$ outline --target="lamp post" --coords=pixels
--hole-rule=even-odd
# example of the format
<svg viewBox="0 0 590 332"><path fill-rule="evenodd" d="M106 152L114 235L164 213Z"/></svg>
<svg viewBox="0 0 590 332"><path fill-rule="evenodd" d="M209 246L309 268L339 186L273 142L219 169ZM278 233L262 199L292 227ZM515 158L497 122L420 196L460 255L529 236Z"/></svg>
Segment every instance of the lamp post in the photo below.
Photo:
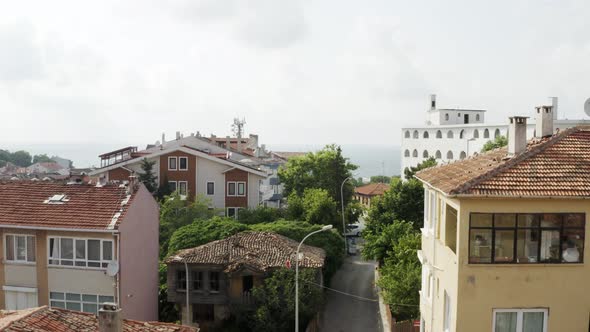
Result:
<svg viewBox="0 0 590 332"><path fill-rule="evenodd" d="M296 255L296 263L295 298L295 332L299 332L299 323L298 312L299 308L298 301L299 303L298 294L298 286L299 264L299 251L302 245L307 238L314 234L332 229L333 225L327 225L325 226L324 226L319 230L312 232L305 236L301 242L299 244L297 248Z"/></svg>
<svg viewBox="0 0 590 332"><path fill-rule="evenodd" d="M343 189L344 184L349 180L353 178L353 176L352 175L343 180L343 181L341 185L341 210L342 218L343 232L345 247L345 254L348 254L348 247L346 233L345 221L344 208Z"/></svg>

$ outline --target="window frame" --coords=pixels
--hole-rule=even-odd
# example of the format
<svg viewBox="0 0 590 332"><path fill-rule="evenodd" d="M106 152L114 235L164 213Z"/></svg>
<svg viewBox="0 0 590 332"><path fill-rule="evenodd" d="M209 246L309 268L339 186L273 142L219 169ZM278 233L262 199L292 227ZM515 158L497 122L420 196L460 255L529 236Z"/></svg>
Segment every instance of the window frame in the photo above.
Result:
<svg viewBox="0 0 590 332"><path fill-rule="evenodd" d="M47 236L47 263L48 267L72 268L77 269L100 270L106 270L110 262L116 261L115 256L114 240L109 239L91 238L65 237L61 236ZM62 239L67 239L72 240L72 251L73 249L72 259L66 258L61 258L61 243ZM100 260L92 260L88 259L88 241L99 241L99 252ZM85 245L84 258L82 259L76 257L76 243L79 241L84 241ZM104 243L109 242L111 243L110 255L111 259L109 260L105 259L105 251ZM52 256L51 249L51 240L55 240L58 244L54 251L58 254ZM72 265L66 265L62 264L62 261L71 261ZM100 266L89 266L89 263L94 263ZM76 265L77 262L84 262L84 265ZM53 261L57 261L57 263L53 263Z"/></svg>
<svg viewBox="0 0 590 332"><path fill-rule="evenodd" d="M75 303L80 305L80 312L93 313L97 315L100 308L100 304L108 302L114 302L115 298L114 296L108 295L92 294L76 293L61 291L49 291L49 306L53 308L62 308L58 306L54 306L53 303L63 303L63 309L66 308L68 303ZM96 305L96 312L84 311L84 304ZM80 301L74 300L67 300L67 294L77 295L80 297ZM95 296L97 301L98 302L84 301L84 295L91 296ZM52 294L60 294L64 297L62 299L52 298ZM107 297L112 298L112 301L107 301L101 302L100 299L102 297Z"/></svg>
<svg viewBox="0 0 590 332"><path fill-rule="evenodd" d="M4 258L6 263L13 264L19 264L36 265L36 250L37 252L36 243L36 236L29 234L25 234L5 233L4 236L4 247L5 253ZM18 244L17 237L23 237L25 246L25 260L18 259ZM8 259L8 242L7 238L10 236L14 237L13 238L13 259ZM28 239L31 238L34 244L34 251L32 254L32 260L30 260L28 248Z"/></svg>
<svg viewBox="0 0 590 332"><path fill-rule="evenodd" d="M188 181L176 181L177 183L177 190L179 195L183 196L187 196L188 194ZM185 190L184 194L181 189L181 184L184 184Z"/></svg>
<svg viewBox="0 0 590 332"><path fill-rule="evenodd" d="M517 313L517 321L516 332L522 332L523 325L523 319L524 313L538 312L542 312L544 314L543 321L543 330L539 332L547 332L548 324L548 316L549 312L548 308L517 308L503 309L499 308L497 309L493 309L492 324L493 322L492 331L496 331L496 313Z"/></svg>
<svg viewBox="0 0 590 332"><path fill-rule="evenodd" d="M493 265L510 264L522 265L537 264L550 264L557 265L562 264L566 265L575 264L584 264L584 254L586 236L585 232L586 222L586 214L583 212L571 212L567 213L563 212L551 213L515 213L505 212L501 213L485 212L471 212L469 216L468 241L468 264L482 264ZM491 230L490 258L490 262L478 262L472 261L471 248L471 230ZM535 262L519 262L517 253L518 251L518 230L536 230L538 233L538 242ZM564 230L582 230L584 238L582 242L584 246L580 251L581 255L579 262L567 262L563 261ZM559 261L541 260L541 239L543 231L559 231ZM496 240L496 231L513 231L513 246L512 261L507 261L495 262ZM541 226L540 218L537 226L525 227L526 226L519 227L519 215L533 215L537 216L550 215L560 215L560 227ZM473 216L478 214L490 214L492 217L492 223L490 227L478 226L472 226ZM510 227L504 226L495 226L496 215L515 215L514 226ZM565 227L564 218L566 215L582 215L583 225L578 227L572 226Z"/></svg>
<svg viewBox="0 0 590 332"><path fill-rule="evenodd" d="M178 189L178 181L168 181L168 185L172 193L176 192ZM171 187L172 183L174 186L174 188Z"/></svg>
<svg viewBox="0 0 590 332"><path fill-rule="evenodd" d="M221 273L218 271L209 271L208 276L209 277L208 284L208 288L211 293L219 293L221 288ZM217 278L212 278L213 274L216 274ZM216 283L216 289L214 289L213 284Z"/></svg>
<svg viewBox="0 0 590 332"><path fill-rule="evenodd" d="M214 196L215 194L215 182L213 181L207 181L206 184L206 195L209 196ZM209 184L212 184L212 189L211 194L209 191Z"/></svg>
<svg viewBox="0 0 590 332"><path fill-rule="evenodd" d="M239 217L239 211L244 208L240 207L227 207L226 210L226 217L230 217L233 218L237 220ZM234 211L234 214L230 216L229 213L229 211L230 209Z"/></svg>
<svg viewBox="0 0 590 332"><path fill-rule="evenodd" d="M168 159L168 171L174 171L178 170L178 157L174 156L169 156ZM171 161L174 160L174 168L171 167Z"/></svg>
<svg viewBox="0 0 590 332"><path fill-rule="evenodd" d="M226 187L226 196L230 197L234 197L237 196L237 183L232 181L228 181ZM233 194L230 193L230 185L233 185L234 187Z"/></svg>
<svg viewBox="0 0 590 332"><path fill-rule="evenodd" d="M178 158L178 162L177 167L179 171L187 171L189 167L189 164L188 157L184 156L179 156ZM181 160L185 160L185 168L182 168L181 165Z"/></svg>
<svg viewBox="0 0 590 332"><path fill-rule="evenodd" d="M237 181L236 184L236 196L241 197L245 197L247 194L247 189L246 182L244 181ZM243 185L243 192L241 195L240 192L240 185Z"/></svg>

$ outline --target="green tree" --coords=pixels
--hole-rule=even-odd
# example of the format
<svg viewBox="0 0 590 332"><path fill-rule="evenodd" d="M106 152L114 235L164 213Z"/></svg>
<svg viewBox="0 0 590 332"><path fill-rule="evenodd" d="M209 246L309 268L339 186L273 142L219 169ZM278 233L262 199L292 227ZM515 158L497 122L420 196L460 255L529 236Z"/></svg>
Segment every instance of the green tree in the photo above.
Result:
<svg viewBox="0 0 590 332"><path fill-rule="evenodd" d="M359 167L351 163L342 155L342 151L340 147L335 145L328 145L323 149L315 153L309 153L303 156L290 159L284 166L280 168L278 173L281 181L284 185L284 192L287 197L294 192L302 196L305 190L310 188L325 189L329 194L332 199L336 201L339 207L341 201L340 194L341 184L347 177L351 176L351 172ZM344 200L345 206L351 199L354 191L351 182L347 181L344 187Z"/></svg>
<svg viewBox="0 0 590 332"><path fill-rule="evenodd" d="M250 229L247 225L240 223L233 218L229 218L216 216L210 219L204 220L195 219L192 223L181 227L176 230L171 237L168 247L168 255L172 255L177 251L183 249L196 247L213 241L223 239L235 234Z"/></svg>
<svg viewBox="0 0 590 332"><path fill-rule="evenodd" d="M33 158L32 162L33 164L43 162L55 162L51 158L46 155L48 154L41 154L37 155L34 155Z"/></svg>
<svg viewBox="0 0 590 332"><path fill-rule="evenodd" d="M156 182L157 178L153 172L153 168L156 162L157 161L150 161L145 157L141 162L141 168L143 172L138 176L138 180L144 184L146 188L150 193L155 194L158 187Z"/></svg>
<svg viewBox="0 0 590 332"><path fill-rule="evenodd" d="M408 168L406 167L404 170L404 175L407 180L412 179L417 172L423 169L429 168L437 165L436 159L434 157L430 157L419 164L417 166Z"/></svg>
<svg viewBox="0 0 590 332"><path fill-rule="evenodd" d="M283 268L274 271L270 277L265 279L263 285L254 288L252 292L256 304L256 308L252 315L250 327L252 331L270 332L279 331L292 331L294 323L295 307L295 273L293 269L287 269ZM323 291L317 284L317 272L312 269L301 269L299 272L299 309L300 331L304 331L308 323L321 309L324 299Z"/></svg>
<svg viewBox="0 0 590 332"><path fill-rule="evenodd" d="M293 192L287 197L287 207L286 214L288 220L305 220L305 210L303 204L303 199L297 193Z"/></svg>
<svg viewBox="0 0 590 332"><path fill-rule="evenodd" d="M168 252L169 241L176 230L197 220L205 220L210 219L219 212L209 209L210 201L201 195L196 195L193 201L181 199L179 194L176 192L169 196L166 196L160 208L160 255L162 259Z"/></svg>
<svg viewBox="0 0 590 332"><path fill-rule="evenodd" d="M238 221L245 224L268 223L284 218L285 218L287 212L283 209L281 209L259 206L253 209L246 209L240 210L238 217Z"/></svg>
<svg viewBox="0 0 590 332"><path fill-rule="evenodd" d="M370 183L387 183L391 182L391 178L390 176L378 175L376 176L371 176L370 179Z"/></svg>
<svg viewBox="0 0 590 332"><path fill-rule="evenodd" d="M377 261L381 265L388 259L395 255L394 251L394 247L400 240L400 239L408 234L412 234L415 230L412 222L398 221L397 220L384 226L377 231L370 229L365 230L363 237L365 240L365 244L362 253L363 257Z"/></svg>
<svg viewBox="0 0 590 332"><path fill-rule="evenodd" d="M160 201L164 200L166 196L170 196L173 192L173 191L168 181L168 177L164 177L161 185L159 185L155 193L155 197Z"/></svg>
<svg viewBox="0 0 590 332"><path fill-rule="evenodd" d="M499 135L501 136L494 137L496 138L485 143L481 151L482 153L498 148L502 147L507 146L508 142L508 140L506 136L505 136Z"/></svg>
<svg viewBox="0 0 590 332"><path fill-rule="evenodd" d="M30 154L28 152L20 150L21 151L17 151L10 154L10 160L7 160L18 166L25 167L29 167L32 163L32 158Z"/></svg>
<svg viewBox="0 0 590 332"><path fill-rule="evenodd" d="M302 202L304 211L305 222L306 221L312 224L333 224L334 226L338 226L338 206L335 200L330 195L328 191L324 189L313 189L305 189Z"/></svg>

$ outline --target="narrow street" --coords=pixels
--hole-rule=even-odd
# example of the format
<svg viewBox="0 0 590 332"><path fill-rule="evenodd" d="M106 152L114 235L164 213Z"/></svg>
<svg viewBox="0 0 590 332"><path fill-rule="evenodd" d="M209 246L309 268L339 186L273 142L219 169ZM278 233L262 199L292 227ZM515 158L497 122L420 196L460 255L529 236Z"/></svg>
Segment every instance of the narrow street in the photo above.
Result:
<svg viewBox="0 0 590 332"><path fill-rule="evenodd" d="M381 331L381 327L378 302L360 299L328 290L327 293L327 301L320 325L320 330L327 332L352 332L361 331L366 332ZM343 292L356 295L363 298L372 299L377 299L377 294L374 284L374 276L375 262L364 261L358 253L356 256L351 256L347 257L342 267L334 276L330 285L330 288Z"/></svg>

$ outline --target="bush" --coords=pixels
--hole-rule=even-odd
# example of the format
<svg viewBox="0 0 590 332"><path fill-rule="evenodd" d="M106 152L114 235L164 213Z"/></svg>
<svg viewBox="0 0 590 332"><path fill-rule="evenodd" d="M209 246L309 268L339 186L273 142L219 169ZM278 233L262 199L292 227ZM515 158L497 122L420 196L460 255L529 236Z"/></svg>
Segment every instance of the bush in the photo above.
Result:
<svg viewBox="0 0 590 332"><path fill-rule="evenodd" d="M280 219L285 218L286 214L286 210L260 206L253 209L244 209L239 211L239 215L238 219L240 223L249 224L266 223L273 222Z"/></svg>
<svg viewBox="0 0 590 332"><path fill-rule="evenodd" d="M234 218L214 217L212 219L206 220L196 220L189 225L184 226L175 231L170 240L168 254L169 256L179 250L183 249L196 247L213 241L223 239L240 232L248 230L248 226L237 222Z"/></svg>

